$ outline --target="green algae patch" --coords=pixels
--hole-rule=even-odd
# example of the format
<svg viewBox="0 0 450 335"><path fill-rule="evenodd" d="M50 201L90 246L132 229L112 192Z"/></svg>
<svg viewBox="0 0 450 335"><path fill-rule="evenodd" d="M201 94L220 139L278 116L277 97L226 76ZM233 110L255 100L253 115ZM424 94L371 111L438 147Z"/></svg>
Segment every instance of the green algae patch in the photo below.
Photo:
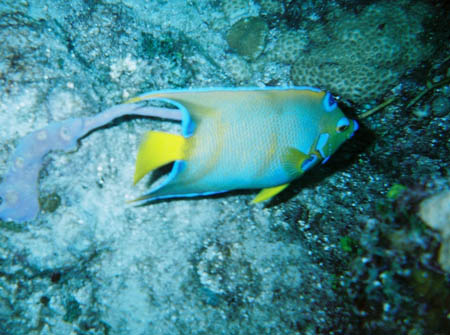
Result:
<svg viewBox="0 0 450 335"><path fill-rule="evenodd" d="M387 194L387 198L390 199L394 199L398 198L400 194L404 192L407 188L407 187L401 184L396 183L388 190Z"/></svg>
<svg viewBox="0 0 450 335"><path fill-rule="evenodd" d="M60 205L61 203L61 199L59 195L54 192L47 195L40 197L39 200L40 207L43 212L51 213L55 212Z"/></svg>
<svg viewBox="0 0 450 335"><path fill-rule="evenodd" d="M23 232L26 230L26 226L24 224L13 222L15 221L5 221L1 219L0 220L0 230L5 229L3 230L19 233L19 232Z"/></svg>
<svg viewBox="0 0 450 335"><path fill-rule="evenodd" d="M259 17L247 17L236 22L230 29L227 34L226 38L228 45L240 55L253 60L260 56L264 49L266 37L268 33L268 27L265 21Z"/></svg>
<svg viewBox="0 0 450 335"><path fill-rule="evenodd" d="M357 241L352 238L348 236L345 236L340 239L340 246L343 251L347 253L351 254L356 252L359 246L359 245L358 241Z"/></svg>
<svg viewBox="0 0 450 335"><path fill-rule="evenodd" d="M72 298L67 301L65 308L66 308L66 312L64 316L63 315L63 320L66 322L71 323L78 319L81 315L81 309L79 303L74 299Z"/></svg>
<svg viewBox="0 0 450 335"><path fill-rule="evenodd" d="M176 38L175 34L170 33L162 34L162 36L158 38L149 33L142 33L141 35L142 37L141 46L144 56L149 59L153 59L154 57L162 52L166 55L171 56L175 55L179 52L180 46L180 42Z"/></svg>

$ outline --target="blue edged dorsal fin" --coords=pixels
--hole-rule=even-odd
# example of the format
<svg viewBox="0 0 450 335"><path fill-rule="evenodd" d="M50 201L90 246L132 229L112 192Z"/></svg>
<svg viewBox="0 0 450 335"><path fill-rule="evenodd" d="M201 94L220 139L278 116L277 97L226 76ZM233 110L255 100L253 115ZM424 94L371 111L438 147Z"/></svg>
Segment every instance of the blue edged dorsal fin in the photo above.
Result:
<svg viewBox="0 0 450 335"><path fill-rule="evenodd" d="M224 97L218 92L206 90L168 90L166 91L159 91L146 93L128 100L126 103L134 103L149 100L159 100L167 102L174 105L180 109L186 109L196 122L199 118L206 116L211 116L220 107Z"/></svg>

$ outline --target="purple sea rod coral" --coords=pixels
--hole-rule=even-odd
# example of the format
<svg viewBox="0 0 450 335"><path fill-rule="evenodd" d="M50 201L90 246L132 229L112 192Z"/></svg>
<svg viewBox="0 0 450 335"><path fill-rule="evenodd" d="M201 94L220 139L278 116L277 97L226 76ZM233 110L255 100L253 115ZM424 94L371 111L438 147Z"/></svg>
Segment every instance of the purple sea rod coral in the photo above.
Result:
<svg viewBox="0 0 450 335"><path fill-rule="evenodd" d="M0 219L22 222L34 219L39 210L38 195L38 176L44 156L50 151L57 150L71 151L76 148L78 140L92 131L110 122L114 119L127 115L137 115L162 118L174 120L181 120L181 114L179 110L153 107L147 107L137 104L122 104L108 109L100 114L87 118L75 118L58 122L54 122L42 129L33 132L21 139L15 151L9 159L8 164L8 169L0 185Z"/></svg>

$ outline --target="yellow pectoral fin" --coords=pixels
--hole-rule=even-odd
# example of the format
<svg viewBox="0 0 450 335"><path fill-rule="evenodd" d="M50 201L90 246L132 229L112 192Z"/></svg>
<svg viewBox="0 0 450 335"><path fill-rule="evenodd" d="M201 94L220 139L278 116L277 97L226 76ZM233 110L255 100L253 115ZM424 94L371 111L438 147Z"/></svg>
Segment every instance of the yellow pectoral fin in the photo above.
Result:
<svg viewBox="0 0 450 335"><path fill-rule="evenodd" d="M252 201L252 203L256 203L264 201L271 198L282 191L289 186L289 182L281 185L269 188L262 189Z"/></svg>
<svg viewBox="0 0 450 335"><path fill-rule="evenodd" d="M301 170L301 166L302 162L306 160L308 157L308 155L302 152L295 148L291 147L289 147L286 151L283 158L283 166L285 170L289 175L293 177L298 177L301 173L305 172Z"/></svg>
<svg viewBox="0 0 450 335"><path fill-rule="evenodd" d="M134 178L134 185L149 172L169 163L177 160L181 160L185 158L185 148L186 140L183 136L169 133L154 131L150 131L146 135L139 148L136 163Z"/></svg>

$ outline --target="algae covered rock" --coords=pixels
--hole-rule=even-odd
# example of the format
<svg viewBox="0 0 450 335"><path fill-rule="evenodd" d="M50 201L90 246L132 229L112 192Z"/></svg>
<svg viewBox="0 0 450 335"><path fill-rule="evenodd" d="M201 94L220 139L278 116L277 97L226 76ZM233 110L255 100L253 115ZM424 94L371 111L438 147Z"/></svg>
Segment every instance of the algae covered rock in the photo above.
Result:
<svg viewBox="0 0 450 335"><path fill-rule="evenodd" d="M265 21L259 17L246 17L236 22L230 29L227 34L226 39L229 46L242 56L251 59L255 59L263 52L265 44L266 37L268 33L268 27Z"/></svg>
<svg viewBox="0 0 450 335"><path fill-rule="evenodd" d="M231 24L235 23L238 20L244 17L258 16L259 12L259 6L257 6L255 2L247 0L224 0L220 2L222 11L228 19Z"/></svg>
<svg viewBox="0 0 450 335"><path fill-rule="evenodd" d="M292 68L291 77L295 84L318 86L332 91L357 103L365 103L371 100L380 98L390 89L396 85L401 75L428 57L432 51L432 47L420 39L424 37L423 22L432 15L432 8L420 2L407 6L399 2L392 2L384 1L375 3L366 7L359 13L336 10L327 17L327 23L316 28L309 34L315 47L308 54L302 53Z"/></svg>
<svg viewBox="0 0 450 335"><path fill-rule="evenodd" d="M248 14L249 9L249 5L248 1L244 0L230 0L226 1L222 1L222 9L225 15L231 20L241 17Z"/></svg>
<svg viewBox="0 0 450 335"><path fill-rule="evenodd" d="M235 54L229 54L223 61L223 65L226 73L238 83L242 83L247 81L251 79L252 74L250 66L247 61Z"/></svg>
<svg viewBox="0 0 450 335"><path fill-rule="evenodd" d="M263 12L268 15L283 15L285 11L285 4L283 1L273 0L260 0L259 3Z"/></svg>
<svg viewBox="0 0 450 335"><path fill-rule="evenodd" d="M293 64L303 51L304 52L309 42L308 37L307 31L301 29L296 30L289 30L281 31L278 35L273 49L269 54L269 59L272 60L278 61L285 64Z"/></svg>

